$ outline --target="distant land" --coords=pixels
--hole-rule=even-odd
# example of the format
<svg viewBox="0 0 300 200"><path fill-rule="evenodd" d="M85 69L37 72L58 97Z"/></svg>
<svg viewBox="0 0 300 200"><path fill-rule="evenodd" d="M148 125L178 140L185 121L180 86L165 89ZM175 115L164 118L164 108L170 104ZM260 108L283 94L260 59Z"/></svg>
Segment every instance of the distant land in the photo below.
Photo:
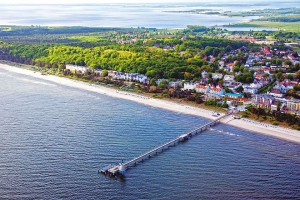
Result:
<svg viewBox="0 0 300 200"><path fill-rule="evenodd" d="M183 11L170 11L168 12L182 13L186 13L204 15L213 15L233 17L257 17L256 19L248 20L250 21L235 24L223 25L223 27L228 27L235 28L233 27L254 28L275 28L281 30L295 32L300 33L300 8L280 8L278 9L264 9L260 10L240 11L229 11L217 9L199 9Z"/></svg>

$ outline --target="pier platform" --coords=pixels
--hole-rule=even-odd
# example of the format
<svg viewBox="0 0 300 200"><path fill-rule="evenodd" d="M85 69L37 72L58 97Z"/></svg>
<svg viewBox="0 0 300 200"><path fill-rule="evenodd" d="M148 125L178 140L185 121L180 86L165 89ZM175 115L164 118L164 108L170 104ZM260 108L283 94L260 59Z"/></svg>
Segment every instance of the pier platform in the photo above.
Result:
<svg viewBox="0 0 300 200"><path fill-rule="evenodd" d="M98 171L106 175L112 176L125 175L125 171L129 168L135 166L140 162L153 156L156 155L166 149L186 140L187 140L193 136L202 132L209 128L217 125L223 119L233 114L235 112L231 111L226 114L206 124L199 127L194 130L187 133L181 135L174 139L155 148L129 161L122 163L121 163L114 165L109 165L105 167Z"/></svg>

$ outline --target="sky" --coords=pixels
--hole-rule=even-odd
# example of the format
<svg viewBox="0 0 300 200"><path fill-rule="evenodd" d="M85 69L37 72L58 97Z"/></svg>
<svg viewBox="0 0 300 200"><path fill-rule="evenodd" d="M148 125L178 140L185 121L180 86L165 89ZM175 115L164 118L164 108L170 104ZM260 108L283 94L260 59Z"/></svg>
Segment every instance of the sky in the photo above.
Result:
<svg viewBox="0 0 300 200"><path fill-rule="evenodd" d="M45 1L41 0L0 0L0 4L76 4L101 3L161 3L182 2L180 3L189 2L212 2L209 0L49 0ZM257 1L258 0L216 0L218 1L213 1L214 3L218 2L227 3L249 2ZM270 0L265 0L268 1Z"/></svg>
<svg viewBox="0 0 300 200"><path fill-rule="evenodd" d="M92 3L151 3L173 2L199 2L199 0L156 0L53 0L49 1L35 0L9 0L11 1L4 0L0 0L0 4L76 4L85 3L83 4Z"/></svg>

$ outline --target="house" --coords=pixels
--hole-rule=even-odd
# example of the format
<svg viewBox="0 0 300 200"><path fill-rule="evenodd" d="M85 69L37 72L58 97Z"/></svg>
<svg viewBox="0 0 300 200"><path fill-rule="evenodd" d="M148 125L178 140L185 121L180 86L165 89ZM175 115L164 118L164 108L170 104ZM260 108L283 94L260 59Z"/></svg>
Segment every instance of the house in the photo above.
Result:
<svg viewBox="0 0 300 200"><path fill-rule="evenodd" d="M94 74L95 72L96 74L101 75L103 71L102 69L98 69L94 70Z"/></svg>
<svg viewBox="0 0 300 200"><path fill-rule="evenodd" d="M282 98L283 97L283 93L279 90L281 89L276 88L272 88L274 89L270 89L272 90L266 94L268 94L271 95L275 97L279 97Z"/></svg>
<svg viewBox="0 0 300 200"><path fill-rule="evenodd" d="M196 92L200 93L204 93L205 94L209 93L210 89L210 86L208 85L197 85L196 88Z"/></svg>
<svg viewBox="0 0 300 200"><path fill-rule="evenodd" d="M109 70L108 71L108 76L111 77L115 76L115 72L117 71Z"/></svg>
<svg viewBox="0 0 300 200"><path fill-rule="evenodd" d="M180 86L182 82L180 81L172 81L170 82L169 83L169 87L175 88L179 86L179 84Z"/></svg>
<svg viewBox="0 0 300 200"><path fill-rule="evenodd" d="M238 87L243 86L243 84L239 82L231 82L233 83L229 86L227 87L232 90L236 90Z"/></svg>
<svg viewBox="0 0 300 200"><path fill-rule="evenodd" d="M253 98L253 103L259 106L259 107L271 109L272 104L273 105L277 105L276 104L276 101L274 97L269 95L263 94L261 95L256 95L254 99ZM276 106L276 110L277 110L277 106Z"/></svg>
<svg viewBox="0 0 300 200"><path fill-rule="evenodd" d="M215 86L212 85L210 88L209 93L212 95L217 96L219 97L224 95L225 94L225 90L222 88L223 87L219 85Z"/></svg>
<svg viewBox="0 0 300 200"><path fill-rule="evenodd" d="M269 59L273 56L272 55L270 51L269 47L265 46L264 45L263 50L267 58Z"/></svg>
<svg viewBox="0 0 300 200"><path fill-rule="evenodd" d="M209 74L205 71L204 70L201 74L202 78L209 78Z"/></svg>
<svg viewBox="0 0 300 200"><path fill-rule="evenodd" d="M74 71L84 73L90 70L92 70L92 69L91 67L81 66L67 64L66 67L66 69L68 69L73 72L76 72Z"/></svg>
<svg viewBox="0 0 300 200"><path fill-rule="evenodd" d="M244 91L242 92L252 94L257 94L258 93L258 89L256 88L251 87L247 86L248 87L243 87L244 89Z"/></svg>
<svg viewBox="0 0 300 200"><path fill-rule="evenodd" d="M291 81L287 79L285 79L285 80L279 83L277 82L276 86L273 88L279 88L282 93L286 93L288 90L293 89L294 86L300 84L296 81Z"/></svg>
<svg viewBox="0 0 300 200"><path fill-rule="evenodd" d="M164 51L171 50L171 47L169 46L164 46L163 49Z"/></svg>
<svg viewBox="0 0 300 200"><path fill-rule="evenodd" d="M264 74L270 74L270 68L268 67L264 67L263 70Z"/></svg>
<svg viewBox="0 0 300 200"><path fill-rule="evenodd" d="M219 79L220 81L222 79L223 75L219 73L212 73L212 79L215 80Z"/></svg>
<svg viewBox="0 0 300 200"><path fill-rule="evenodd" d="M300 109L300 101L298 100L290 100L286 102L286 106L288 111L293 112L298 112Z"/></svg>
<svg viewBox="0 0 300 200"><path fill-rule="evenodd" d="M208 82L209 78L201 78L199 82L201 85L206 85Z"/></svg>
<svg viewBox="0 0 300 200"><path fill-rule="evenodd" d="M289 90L286 86L282 84L277 84L279 85L276 85L272 88L278 90L282 93L284 94Z"/></svg>
<svg viewBox="0 0 300 200"><path fill-rule="evenodd" d="M115 72L110 76L114 79L121 80L125 80L125 77L126 79L125 73L121 72Z"/></svg>
<svg viewBox="0 0 300 200"><path fill-rule="evenodd" d="M224 81L223 84L223 86L228 87L232 86L234 83L234 81Z"/></svg>
<svg viewBox="0 0 300 200"><path fill-rule="evenodd" d="M225 81L234 81L234 76L232 75L225 75L223 79Z"/></svg>
<svg viewBox="0 0 300 200"><path fill-rule="evenodd" d="M271 67L270 65L270 70L275 71L279 70L280 68L280 67L272 65Z"/></svg>
<svg viewBox="0 0 300 200"><path fill-rule="evenodd" d="M219 60L219 64L220 68L223 68L225 65L225 61L221 60L220 62Z"/></svg>
<svg viewBox="0 0 300 200"><path fill-rule="evenodd" d="M234 69L235 65L234 63L230 63L226 66L229 68L230 72L233 72L233 67Z"/></svg>
<svg viewBox="0 0 300 200"><path fill-rule="evenodd" d="M258 90L264 86L264 84L260 82L253 82L255 83L247 84L243 85L244 91L245 93L256 94L257 94Z"/></svg>
<svg viewBox="0 0 300 200"><path fill-rule="evenodd" d="M196 88L199 84L199 82L185 82L184 85L183 90L195 90Z"/></svg>
<svg viewBox="0 0 300 200"><path fill-rule="evenodd" d="M135 78L134 80L141 83L146 83L147 79L147 76L146 76L142 74L138 74Z"/></svg>
<svg viewBox="0 0 300 200"><path fill-rule="evenodd" d="M289 54L288 56L288 60L289 59L292 61L297 61L297 59L293 54Z"/></svg>

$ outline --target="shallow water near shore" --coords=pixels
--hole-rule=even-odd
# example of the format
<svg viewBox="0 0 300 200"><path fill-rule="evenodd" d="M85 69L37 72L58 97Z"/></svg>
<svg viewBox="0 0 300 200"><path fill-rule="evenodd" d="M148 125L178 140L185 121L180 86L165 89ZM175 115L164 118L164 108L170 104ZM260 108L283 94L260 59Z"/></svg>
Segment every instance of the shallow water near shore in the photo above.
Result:
<svg viewBox="0 0 300 200"><path fill-rule="evenodd" d="M210 199L214 198L239 199L264 198L271 199L287 199L300 197L300 145L225 125L219 125L195 137L188 141L166 151L156 157L146 161L127 171L126 177L122 180L107 177L97 173L98 169L108 164L130 159L201 125L210 120L189 115L180 114L148 106L125 100L112 98L107 96L59 85L46 81L6 71L0 69L0 176L0 197L12 199L163 199Z"/></svg>

